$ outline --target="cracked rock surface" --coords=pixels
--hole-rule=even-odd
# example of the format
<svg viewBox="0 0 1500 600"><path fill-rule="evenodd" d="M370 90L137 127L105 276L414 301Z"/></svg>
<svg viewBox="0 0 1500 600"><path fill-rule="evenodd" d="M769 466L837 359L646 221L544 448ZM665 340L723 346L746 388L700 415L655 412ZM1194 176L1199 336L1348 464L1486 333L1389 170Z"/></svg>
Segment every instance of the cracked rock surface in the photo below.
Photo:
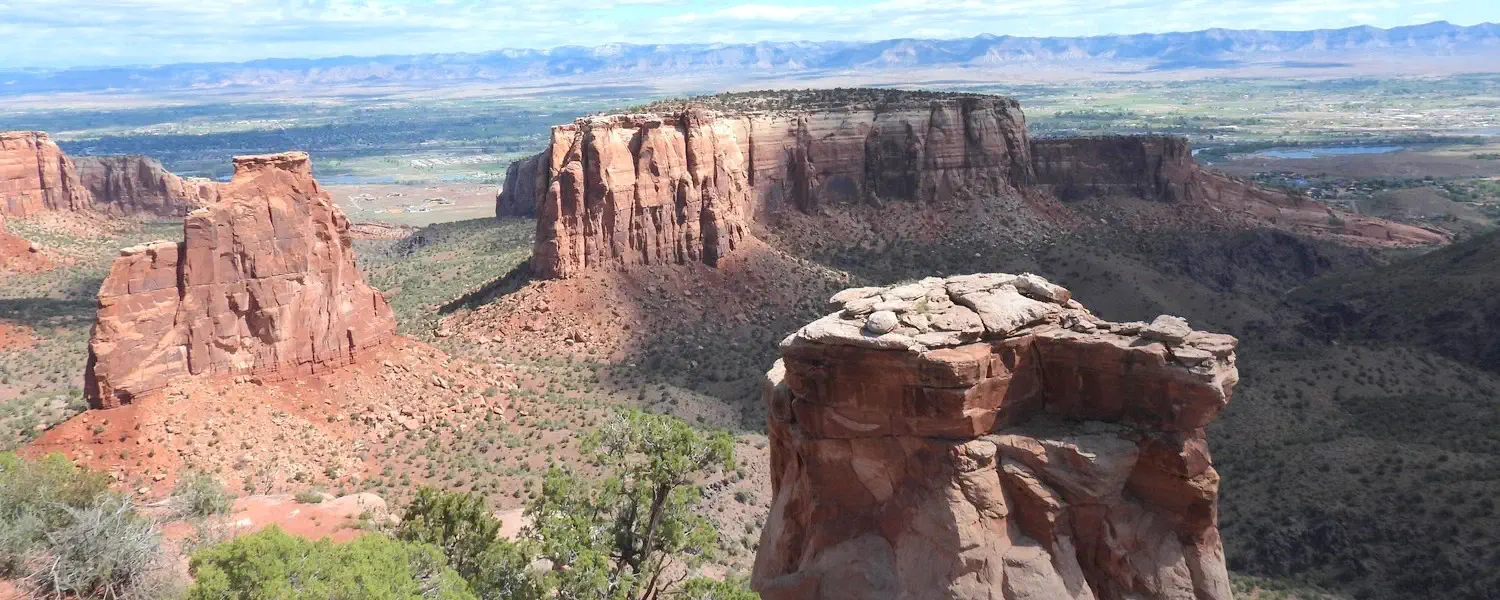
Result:
<svg viewBox="0 0 1500 600"><path fill-rule="evenodd" d="M162 241L123 249L100 288L98 314L91 338L84 390L94 408L112 408L164 387L174 378L190 375L247 374L270 380L347 365L361 352L385 344L395 332L395 318L381 293L367 285L356 267L348 220L313 178L307 153L236 157L234 178L220 189L219 201L185 216L183 242Z"/></svg>
<svg viewBox="0 0 1500 600"><path fill-rule="evenodd" d="M1212 467L1202 428L1226 406L1237 378L1234 337L1192 330L1180 317L1162 316L1147 323L1114 323L1096 318L1065 289L1037 275L995 273L935 278L888 287L847 289L830 299L832 313L789 336L767 378L774 498L753 573L752 585L768 600L822 598L1094 598L1229 599L1230 589L1217 524L1218 475Z"/></svg>

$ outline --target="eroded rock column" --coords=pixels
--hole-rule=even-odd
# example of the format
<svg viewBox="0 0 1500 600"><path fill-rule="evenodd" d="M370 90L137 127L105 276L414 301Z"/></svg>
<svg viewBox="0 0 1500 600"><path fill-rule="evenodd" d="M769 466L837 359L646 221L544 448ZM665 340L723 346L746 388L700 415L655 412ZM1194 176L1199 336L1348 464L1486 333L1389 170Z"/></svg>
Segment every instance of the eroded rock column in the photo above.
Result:
<svg viewBox="0 0 1500 600"><path fill-rule="evenodd" d="M1237 378L1234 337L1192 330L1181 318L1163 316L1150 323L1108 323L1091 314L1066 290L1034 275L984 274L841 292L832 299L834 313L801 329L781 343L782 358L769 373L765 396L769 405L774 501L757 556L752 585L767 599L1022 598L1231 598L1215 512L1219 477L1212 467L1202 428L1226 405Z"/></svg>
<svg viewBox="0 0 1500 600"><path fill-rule="evenodd" d="M84 390L94 408L113 408L164 387L174 378L186 375L251 374L271 380L345 366L364 351L385 344L394 333L396 319L381 293L367 285L357 268L347 219L312 177L310 160L304 152L235 158L235 177L222 188L221 201L185 216L183 242L164 241L123 249L100 288L98 315L91 338Z"/></svg>

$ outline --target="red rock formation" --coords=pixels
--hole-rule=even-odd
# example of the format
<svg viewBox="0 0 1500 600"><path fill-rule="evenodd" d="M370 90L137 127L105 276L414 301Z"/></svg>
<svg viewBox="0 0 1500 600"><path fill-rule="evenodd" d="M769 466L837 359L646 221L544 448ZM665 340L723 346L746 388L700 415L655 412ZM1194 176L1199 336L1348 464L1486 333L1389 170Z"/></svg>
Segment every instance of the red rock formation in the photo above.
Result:
<svg viewBox="0 0 1500 600"><path fill-rule="evenodd" d="M50 210L81 210L91 207L92 199L87 189L82 185L72 162L46 134L41 132L0 132L0 215L23 217Z"/></svg>
<svg viewBox="0 0 1500 600"><path fill-rule="evenodd" d="M100 157L80 157L75 160L81 180L94 197L96 209L115 215L147 214L161 216L180 217L198 208L212 204L218 200L220 184L207 180L185 180L168 171L156 160L141 156L104 156Z"/></svg>
<svg viewBox="0 0 1500 600"><path fill-rule="evenodd" d="M1087 198L1126 195L1184 206L1201 207L1229 217L1239 217L1302 233L1342 235L1398 244L1440 244L1449 241L1448 236L1417 227L1374 218L1339 212L1304 196L1266 188L1197 165L1187 139L1173 136L1103 136L1093 137L1033 140L1031 153L1038 183L1065 201Z"/></svg>
<svg viewBox="0 0 1500 600"><path fill-rule="evenodd" d="M1442 234L1378 219L1339 213L1304 197L1261 187L1197 166L1185 139L1160 136L1081 138L1029 141L1019 104L1002 96L897 96L844 107L781 111L720 113L690 106L669 113L590 117L553 129L550 147L540 155L512 164L496 205L496 216L537 215L538 227L533 263L542 277L563 278L591 269L646 264L717 263L757 228L775 227L783 211L826 212L841 204L909 201L939 206L961 200L1004 197L1034 199L1130 196L1161 202L1168 219L1240 227L1271 227L1318 235L1338 235L1378 244L1433 244L1447 241Z"/></svg>
<svg viewBox="0 0 1500 600"><path fill-rule="evenodd" d="M891 288L850 289L832 298L837 312L808 325L782 342L782 358L767 376L774 498L756 559L752 585L768 600L919 598L1230 599L1229 583L1216 521L1218 476L1211 466L1203 429L1226 405L1237 379L1233 337L1191 330L1180 318L1163 316L1150 323L1104 323L1071 299L1068 291L1033 275L990 274L927 280Z"/></svg>
<svg viewBox="0 0 1500 600"><path fill-rule="evenodd" d="M539 223L534 264L545 277L567 277L586 269L617 265L701 262L712 265L739 245L752 223L765 223L784 206L810 212L837 203L894 201L943 202L962 197L1010 193L1031 182L1029 147L1019 106L1011 99L988 96L955 96L942 99L859 106L833 110L722 115L694 107L668 115L623 115L587 118L554 129L549 149L538 157L513 165L496 214L520 214L520 207L535 205ZM534 167L535 185L520 182Z"/></svg>
<svg viewBox="0 0 1500 600"><path fill-rule="evenodd" d="M85 391L95 408L111 408L163 387L170 378L188 375L243 373L276 378L345 365L362 351L386 342L394 331L395 320L382 295L365 284L356 266L345 216L312 177L310 161L304 152L235 158L235 176L222 190L221 201L185 217L183 242L160 242L124 249L99 290L99 312L90 345Z"/></svg>
<svg viewBox="0 0 1500 600"><path fill-rule="evenodd" d="M532 217L536 215L538 172L545 154L539 154L512 163L507 170L503 186L496 198L496 217Z"/></svg>

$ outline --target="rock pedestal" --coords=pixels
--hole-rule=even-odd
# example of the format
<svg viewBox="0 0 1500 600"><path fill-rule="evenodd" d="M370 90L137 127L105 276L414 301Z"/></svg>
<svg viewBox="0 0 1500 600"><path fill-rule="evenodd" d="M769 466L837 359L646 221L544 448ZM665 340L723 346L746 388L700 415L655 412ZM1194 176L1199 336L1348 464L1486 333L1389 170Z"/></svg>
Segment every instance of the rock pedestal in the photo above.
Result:
<svg viewBox="0 0 1500 600"><path fill-rule="evenodd" d="M1152 323L1105 323L1072 300L1068 291L1034 275L989 274L925 280L895 287L850 289L833 297L834 313L803 328L781 343L782 358L768 375L765 397L769 406L774 498L751 581L766 600L921 598L1020 599L1231 598L1216 518L1218 476L1212 467L1202 429L1226 406L1237 377L1233 337L1188 329L1180 319L1165 316Z"/></svg>
<svg viewBox="0 0 1500 600"><path fill-rule="evenodd" d="M356 267L346 218L312 177L309 157L301 152L236 158L234 178L222 188L220 202L186 215L183 242L156 242L123 250L100 288L98 316L91 341L84 391L95 408L112 408L163 387L176 376L215 374L249 374L272 379L322 370L347 364L360 352L385 343L394 332L396 320L381 293L367 286Z"/></svg>

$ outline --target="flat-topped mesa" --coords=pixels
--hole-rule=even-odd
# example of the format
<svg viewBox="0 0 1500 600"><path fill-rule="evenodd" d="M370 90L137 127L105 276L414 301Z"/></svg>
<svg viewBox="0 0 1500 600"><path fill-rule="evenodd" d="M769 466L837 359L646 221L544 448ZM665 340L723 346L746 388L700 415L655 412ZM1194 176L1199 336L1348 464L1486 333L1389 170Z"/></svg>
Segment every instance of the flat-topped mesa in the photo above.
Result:
<svg viewBox="0 0 1500 600"><path fill-rule="evenodd" d="M1150 323L1111 323L1095 317L1062 288L1034 275L981 274L840 292L831 299L836 312L804 327L781 343L782 358L767 376L774 498L756 559L751 585L767 600L835 598L1073 598L1230 599L1231 595L1217 524L1218 475L1211 466L1203 428L1226 406L1237 379L1234 337L1192 330L1183 319L1162 315Z"/></svg>
<svg viewBox="0 0 1500 600"><path fill-rule="evenodd" d="M87 188L81 182L74 164L49 137L45 132L0 131L0 215L25 217L46 211L65 210L83 210L91 207L93 200Z"/></svg>
<svg viewBox="0 0 1500 600"><path fill-rule="evenodd" d="M357 269L345 216L313 179L307 154L297 153L235 158L236 176L222 188L219 202L186 215L183 242L160 242L124 249L101 286L85 381L86 394L94 408L112 408L164 387L173 378L188 375L251 374L270 379L315 372L348 364L361 352L386 343L395 330L395 319L382 294L368 286Z"/></svg>
<svg viewBox="0 0 1500 600"><path fill-rule="evenodd" d="M1095 197L1126 196L1210 209L1214 212L1248 218L1302 233L1332 234L1403 245L1441 244L1448 241L1448 236L1415 226L1336 211L1303 195L1263 187L1199 165L1194 158L1189 141L1181 136L1139 135L1041 139L1031 140L1031 154L1038 185L1066 202Z"/></svg>
<svg viewBox="0 0 1500 600"><path fill-rule="evenodd" d="M85 156L75 159L80 178L93 197L98 210L115 215L148 215L180 217L198 208L217 202L221 184L205 179L184 179L168 171L155 158L133 156Z"/></svg>
<svg viewBox="0 0 1500 600"><path fill-rule="evenodd" d="M753 225L767 223L779 210L792 209L809 212L840 203L898 201L942 203L953 199L1007 194L1031 184L1030 145L1018 103L998 96L910 94L840 107L721 113L690 104L670 112L587 117L553 129L550 147L539 156L513 165L497 202L497 215L524 215L522 207L534 206L539 225L533 263L543 277L568 277L588 269L645 264L715 263L735 250Z"/></svg>

